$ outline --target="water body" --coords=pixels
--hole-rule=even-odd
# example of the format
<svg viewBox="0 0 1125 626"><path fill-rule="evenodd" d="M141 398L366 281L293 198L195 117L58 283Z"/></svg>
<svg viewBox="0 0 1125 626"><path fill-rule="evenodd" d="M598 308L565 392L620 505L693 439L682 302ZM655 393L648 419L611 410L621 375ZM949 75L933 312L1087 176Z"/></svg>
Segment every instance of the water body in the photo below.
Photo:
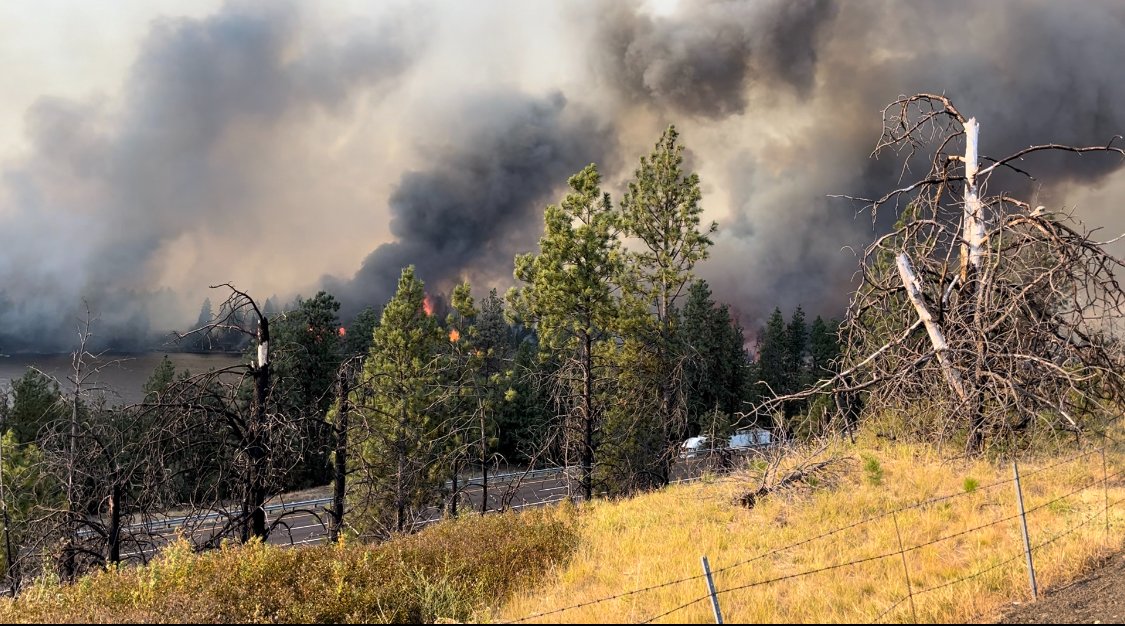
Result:
<svg viewBox="0 0 1125 626"><path fill-rule="evenodd" d="M228 354L204 354L151 352L134 354L104 354L94 362L102 368L88 380L104 390L110 404L129 404L141 401L144 395L143 387L166 354L176 368L177 374L185 369L198 373L246 362L241 356ZM58 380L63 391L70 391L73 387L66 379L73 374L72 356L68 354L36 355L32 354L0 355L0 391L10 389L12 379L22 377L29 367L35 367Z"/></svg>

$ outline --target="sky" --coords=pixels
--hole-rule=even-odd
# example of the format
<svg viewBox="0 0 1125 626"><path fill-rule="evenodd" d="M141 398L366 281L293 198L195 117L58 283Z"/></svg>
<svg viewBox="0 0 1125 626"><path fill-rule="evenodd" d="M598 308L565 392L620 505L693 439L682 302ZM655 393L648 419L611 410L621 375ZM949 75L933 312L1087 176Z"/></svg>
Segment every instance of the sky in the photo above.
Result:
<svg viewBox="0 0 1125 626"><path fill-rule="evenodd" d="M845 307L857 263L851 247L864 245L881 226L831 194L866 195L894 187L899 171L893 155L869 158L880 131L880 109L902 93L945 92L964 113L981 118L981 152L998 155L1035 142L1102 144L1125 131L1125 87L1117 60L1125 57L1125 5L1118 2L1001 1L905 4L888 0L509 2L120 1L99 3L18 0L0 5L0 74L7 84L0 105L0 350L69 350L78 316L89 306L107 346L194 322L209 285L229 281L259 298L308 296L325 287L343 301L345 316L389 298L402 265L413 264L436 293L465 278L482 289L512 285L512 257L535 248L545 206L562 198L567 177L594 161L615 198L665 127L674 123L703 184L704 217L720 223L711 257L696 269L753 334L774 307L838 316ZM1031 191L1041 203L1072 209L1091 227L1125 230L1120 202L1125 186L1120 160L1084 158L1035 162L1042 175Z"/></svg>

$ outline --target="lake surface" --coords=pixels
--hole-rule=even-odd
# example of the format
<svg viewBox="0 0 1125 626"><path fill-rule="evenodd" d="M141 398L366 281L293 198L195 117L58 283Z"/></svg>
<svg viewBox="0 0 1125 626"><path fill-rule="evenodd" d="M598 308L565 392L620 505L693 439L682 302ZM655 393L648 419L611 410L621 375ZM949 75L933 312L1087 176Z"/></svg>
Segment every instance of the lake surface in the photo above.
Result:
<svg viewBox="0 0 1125 626"><path fill-rule="evenodd" d="M134 354L105 354L96 362L104 367L89 380L105 388L110 404L129 404L141 401L144 395L143 387L166 353L153 352ZM71 355L0 355L0 390L10 390L11 380L22 377L29 367L35 367L58 380L63 391L69 391L73 386L66 380L73 370ZM186 369L195 374L240 363L244 360L239 355L217 354L167 353L178 373Z"/></svg>

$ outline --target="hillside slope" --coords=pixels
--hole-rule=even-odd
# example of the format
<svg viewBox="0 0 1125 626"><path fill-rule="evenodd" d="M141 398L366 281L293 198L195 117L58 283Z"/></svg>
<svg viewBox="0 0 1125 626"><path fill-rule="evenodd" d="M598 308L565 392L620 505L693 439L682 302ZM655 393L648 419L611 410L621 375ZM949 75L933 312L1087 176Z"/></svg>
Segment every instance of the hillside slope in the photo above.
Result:
<svg viewBox="0 0 1125 626"><path fill-rule="evenodd" d="M752 510L735 503L758 478L755 472L670 489L630 500L596 503L583 513L578 553L546 585L517 596L492 617L501 621L600 622L709 622L713 621L699 557L709 557L724 618L733 623L914 621L895 525L900 529L919 622L964 622L990 618L1003 604L1030 597L1011 463L941 461L929 447L894 445L859 449L842 446L838 453L852 456L852 462L832 475L758 501ZM1030 538L1033 552L1041 590L1075 578L1097 558L1118 547L1117 538L1125 521L1125 483L1119 454L1107 454L1109 489L1102 490L1103 465L1098 451L1072 451L1020 464Z"/></svg>
<svg viewBox="0 0 1125 626"><path fill-rule="evenodd" d="M759 486L767 466L761 461L737 472L628 499L484 517L469 515L378 546L351 544L290 549L257 544L194 555L183 543L146 567L99 573L67 587L43 580L14 600L0 600L0 621L21 622L413 622L433 620L559 622L711 622L699 557L709 557L724 617L730 622L909 622L959 622L992 619L1001 607L1030 597L1010 463L940 459L928 446L885 445L837 446L812 457L837 462L745 507L740 497ZM1091 447L1021 462L1022 485L1040 589L1049 589L1073 580L1105 555L1121 548L1117 536L1125 525L1125 454L1109 451L1104 490L1102 456ZM810 457L797 451L769 469L771 484ZM914 597L908 596L904 565L909 574Z"/></svg>

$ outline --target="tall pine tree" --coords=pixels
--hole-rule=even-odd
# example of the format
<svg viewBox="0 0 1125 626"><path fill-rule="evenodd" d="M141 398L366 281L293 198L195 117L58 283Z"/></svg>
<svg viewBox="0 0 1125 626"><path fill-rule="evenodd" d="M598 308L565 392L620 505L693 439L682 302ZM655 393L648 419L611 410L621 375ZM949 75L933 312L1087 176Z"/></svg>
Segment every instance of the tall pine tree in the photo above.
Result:
<svg viewBox="0 0 1125 626"><path fill-rule="evenodd" d="M593 496L593 468L603 412L601 392L606 384L607 366L600 347L612 337L612 331L618 319L617 279L621 270L621 251L617 235L620 217L613 211L608 194L600 190L600 174L592 163L568 180L571 191L560 204L548 206L545 213L545 232L539 243L539 253L517 256L514 276L526 285L514 293L515 302L525 317L534 323L540 340L540 357L545 360L556 359L559 365L554 371L556 398L566 417L563 429L567 441L565 462L568 466L576 460L581 469L581 491L586 500Z"/></svg>
<svg viewBox="0 0 1125 626"><path fill-rule="evenodd" d="M623 233L637 241L636 251L630 254L627 287L647 310L647 322L637 325L639 348L647 353L651 363L649 379L657 398L656 417L664 445L655 451L659 456L659 479L666 484L670 477L671 454L684 431L683 364L688 356L677 333L678 303L692 279L695 264L707 257L717 225L713 222L701 228L701 193L698 175L683 170L683 146L678 144L678 132L671 125L661 136L650 155L642 158L621 204ZM634 359L632 363L644 363L645 359Z"/></svg>
<svg viewBox="0 0 1125 626"><path fill-rule="evenodd" d="M441 355L447 338L434 319L423 310L424 286L410 265L402 271L396 294L386 306L379 325L374 331L371 349L365 362L359 389L353 394L352 403L359 422L354 430L359 452L350 456L357 480L349 482L353 509L362 531L385 533L405 531L413 513L438 502L445 475L443 460L446 424L441 390L445 365Z"/></svg>

